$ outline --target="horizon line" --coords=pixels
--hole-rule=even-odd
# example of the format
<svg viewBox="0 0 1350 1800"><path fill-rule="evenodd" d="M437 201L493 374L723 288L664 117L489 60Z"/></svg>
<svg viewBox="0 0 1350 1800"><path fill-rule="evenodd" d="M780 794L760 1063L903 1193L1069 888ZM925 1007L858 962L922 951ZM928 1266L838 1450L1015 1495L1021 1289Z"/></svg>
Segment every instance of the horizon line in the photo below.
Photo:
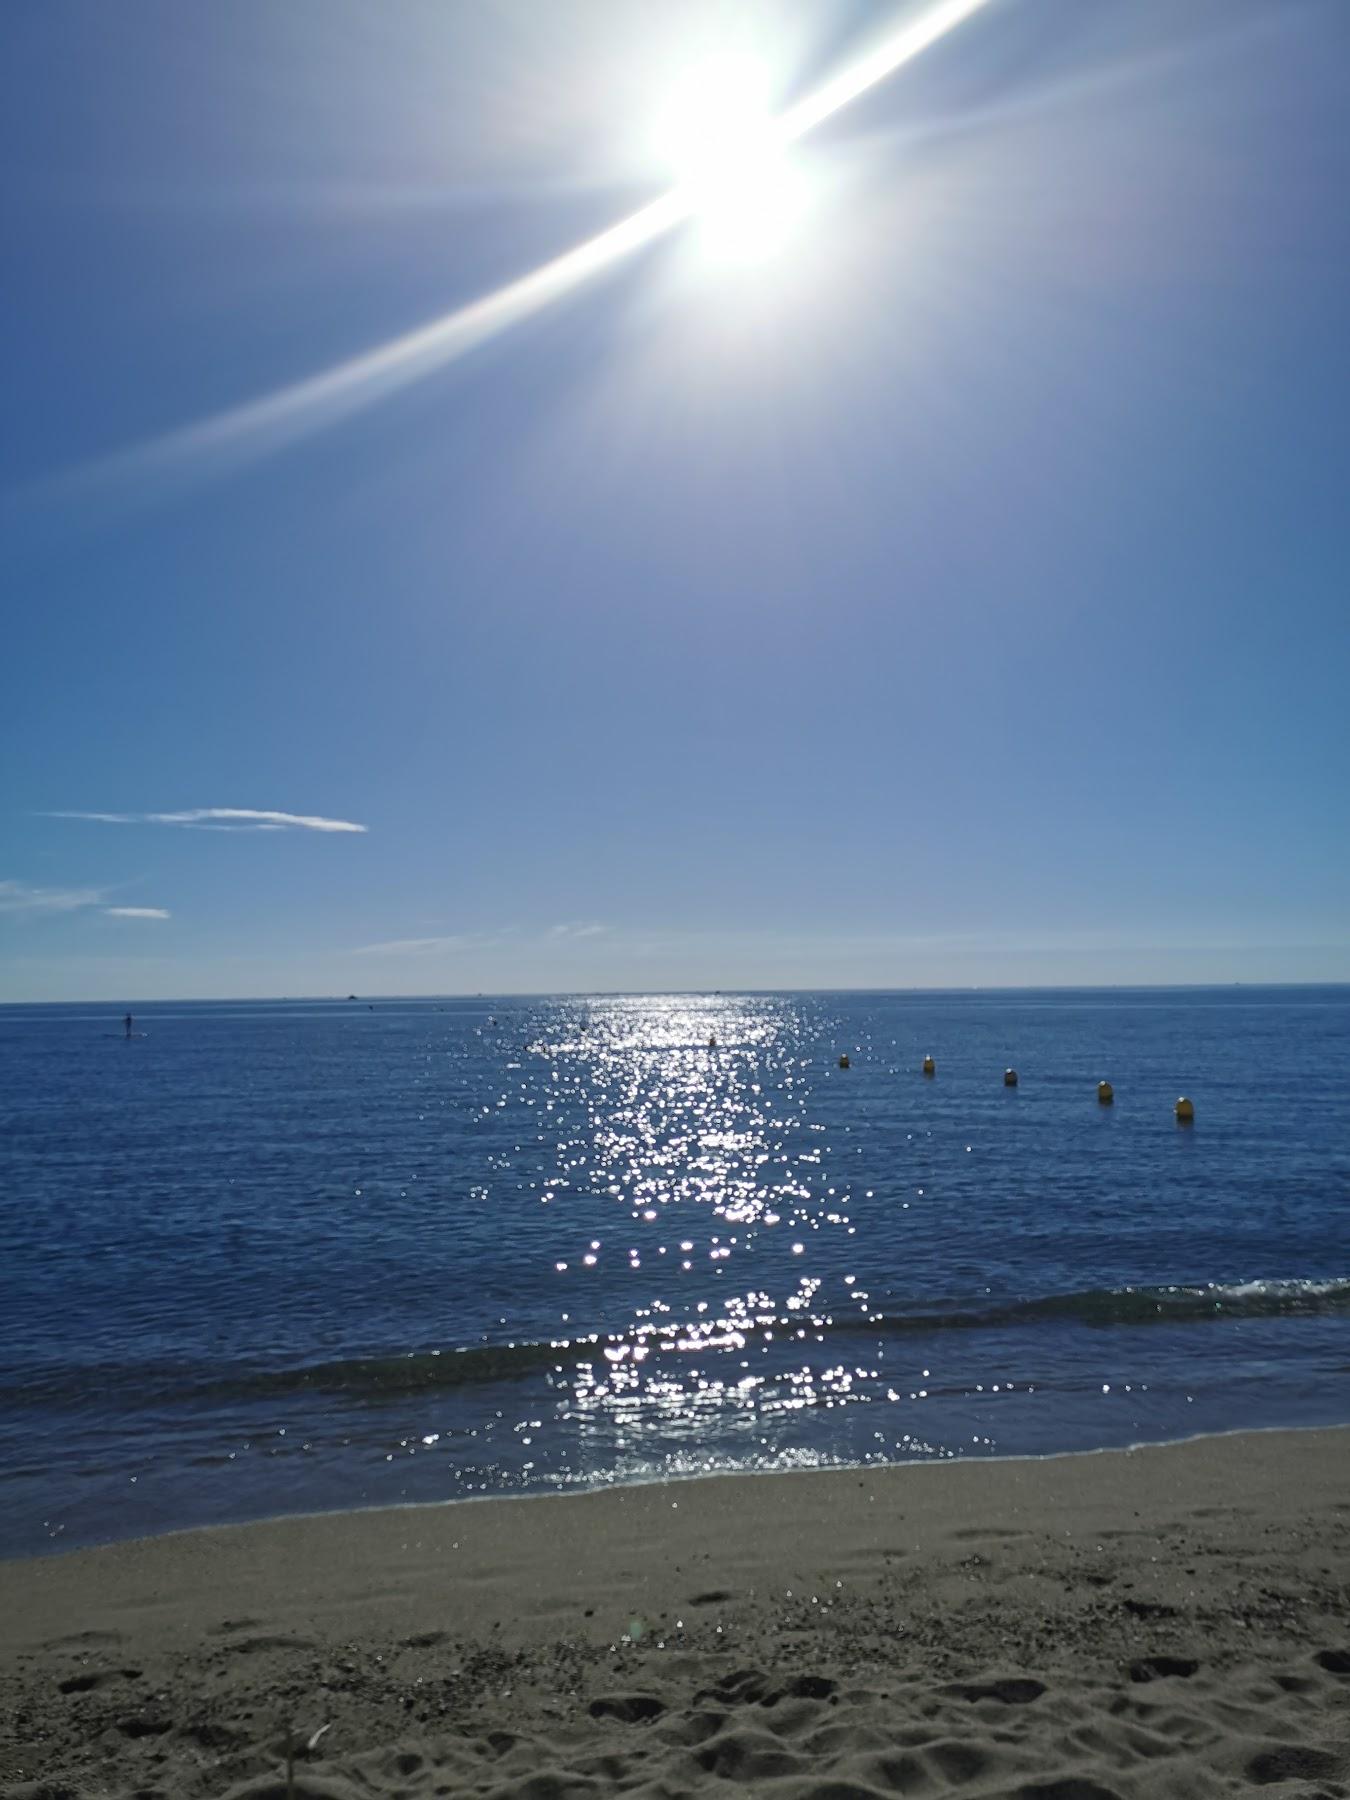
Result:
<svg viewBox="0 0 1350 1800"><path fill-rule="evenodd" d="M1075 982L944 984L927 986L834 986L730 988L658 988L645 989L465 990L436 992L343 994L335 992L280 994L221 995L193 994L167 996L135 1002L144 1006L318 1002L337 1004L450 1000L545 1000L675 998L754 998L777 995L844 994L908 995L1003 993L1076 993L1227 992L1237 988L1259 990L1350 988L1350 977L1325 979L1182 982ZM0 1007L119 1007L135 997L124 996L120 999L0 1000Z"/></svg>

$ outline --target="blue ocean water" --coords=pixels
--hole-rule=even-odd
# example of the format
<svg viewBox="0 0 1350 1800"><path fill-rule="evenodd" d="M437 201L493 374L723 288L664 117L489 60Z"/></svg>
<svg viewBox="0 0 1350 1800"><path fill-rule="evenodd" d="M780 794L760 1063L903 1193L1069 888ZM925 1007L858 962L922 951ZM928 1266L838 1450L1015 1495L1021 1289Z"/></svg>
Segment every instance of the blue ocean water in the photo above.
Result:
<svg viewBox="0 0 1350 1800"><path fill-rule="evenodd" d="M134 1008L143 1037L122 1041L119 1007L0 1008L0 1555L28 1554L172 1528L300 1511L579 1487L713 1471L1052 1452L1251 1427L1350 1421L1350 988L798 994L170 1004ZM1194 1099L1195 1125L1174 1122L1178 1094ZM1096 1103L1100 1077L1115 1084L1114 1106Z"/></svg>

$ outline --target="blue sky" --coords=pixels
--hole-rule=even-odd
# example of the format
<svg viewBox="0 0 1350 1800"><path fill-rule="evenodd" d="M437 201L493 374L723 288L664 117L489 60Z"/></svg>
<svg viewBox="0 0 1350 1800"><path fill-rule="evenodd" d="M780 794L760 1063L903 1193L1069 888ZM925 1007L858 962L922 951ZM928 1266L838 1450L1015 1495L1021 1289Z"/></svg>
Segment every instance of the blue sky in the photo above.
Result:
<svg viewBox="0 0 1350 1800"><path fill-rule="evenodd" d="M0 15L0 189L7 245L0 358L4 592L0 997L12 999L711 987L1350 979L1350 512L1343 493L1350 452L1350 12L1340 0L995 0L792 147L805 203L771 257L729 267L686 222L444 366L303 435L202 454L182 432L361 355L510 283L660 196L670 180L652 129L680 75L731 48L761 59L785 108L922 13L917 6L411 3L47 0Z"/></svg>

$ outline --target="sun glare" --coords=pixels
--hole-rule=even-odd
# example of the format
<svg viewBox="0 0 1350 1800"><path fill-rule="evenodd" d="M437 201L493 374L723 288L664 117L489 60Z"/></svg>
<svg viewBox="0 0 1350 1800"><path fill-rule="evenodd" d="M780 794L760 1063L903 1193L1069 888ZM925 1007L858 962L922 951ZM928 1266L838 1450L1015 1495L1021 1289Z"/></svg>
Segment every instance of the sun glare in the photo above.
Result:
<svg viewBox="0 0 1350 1800"><path fill-rule="evenodd" d="M762 262L799 229L807 203L822 199L823 185L794 158L794 144L981 11L992 0L935 0L871 50L774 116L777 93L766 66L752 55L721 53L693 61L647 144L675 184L633 212L520 276L424 324L314 373L30 488L25 500L39 505L120 490L128 497L247 462L324 429L453 362L681 226L694 225L703 255L725 262Z"/></svg>
<svg viewBox="0 0 1350 1800"><path fill-rule="evenodd" d="M792 158L789 137L773 115L771 85L767 68L751 57L713 57L691 68L675 90L658 126L656 148L675 179L677 192L696 225L702 250L720 263L756 263L777 250L786 239L804 203L806 182Z"/></svg>

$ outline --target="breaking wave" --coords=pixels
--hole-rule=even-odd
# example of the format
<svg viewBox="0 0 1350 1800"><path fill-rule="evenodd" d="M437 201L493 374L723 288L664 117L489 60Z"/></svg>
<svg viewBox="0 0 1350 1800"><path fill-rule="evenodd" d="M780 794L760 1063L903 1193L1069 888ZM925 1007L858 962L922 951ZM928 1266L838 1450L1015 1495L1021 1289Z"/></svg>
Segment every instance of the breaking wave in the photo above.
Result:
<svg viewBox="0 0 1350 1800"><path fill-rule="evenodd" d="M914 1334L1067 1323L1103 1327L1327 1316L1350 1312L1350 1278L1122 1286L971 1305L968 1301L874 1309L865 1315L761 1313L732 1321L700 1319L696 1325L667 1324L546 1341L485 1343L462 1348L361 1356L277 1368L87 1365L11 1373L0 1381L0 1400L21 1404L59 1403L104 1396L114 1389L135 1390L143 1403L254 1398L319 1393L361 1401L510 1381L545 1368L565 1371L599 1360L643 1362L676 1355L706 1355L763 1341L769 1333L786 1346L800 1338L884 1338Z"/></svg>

